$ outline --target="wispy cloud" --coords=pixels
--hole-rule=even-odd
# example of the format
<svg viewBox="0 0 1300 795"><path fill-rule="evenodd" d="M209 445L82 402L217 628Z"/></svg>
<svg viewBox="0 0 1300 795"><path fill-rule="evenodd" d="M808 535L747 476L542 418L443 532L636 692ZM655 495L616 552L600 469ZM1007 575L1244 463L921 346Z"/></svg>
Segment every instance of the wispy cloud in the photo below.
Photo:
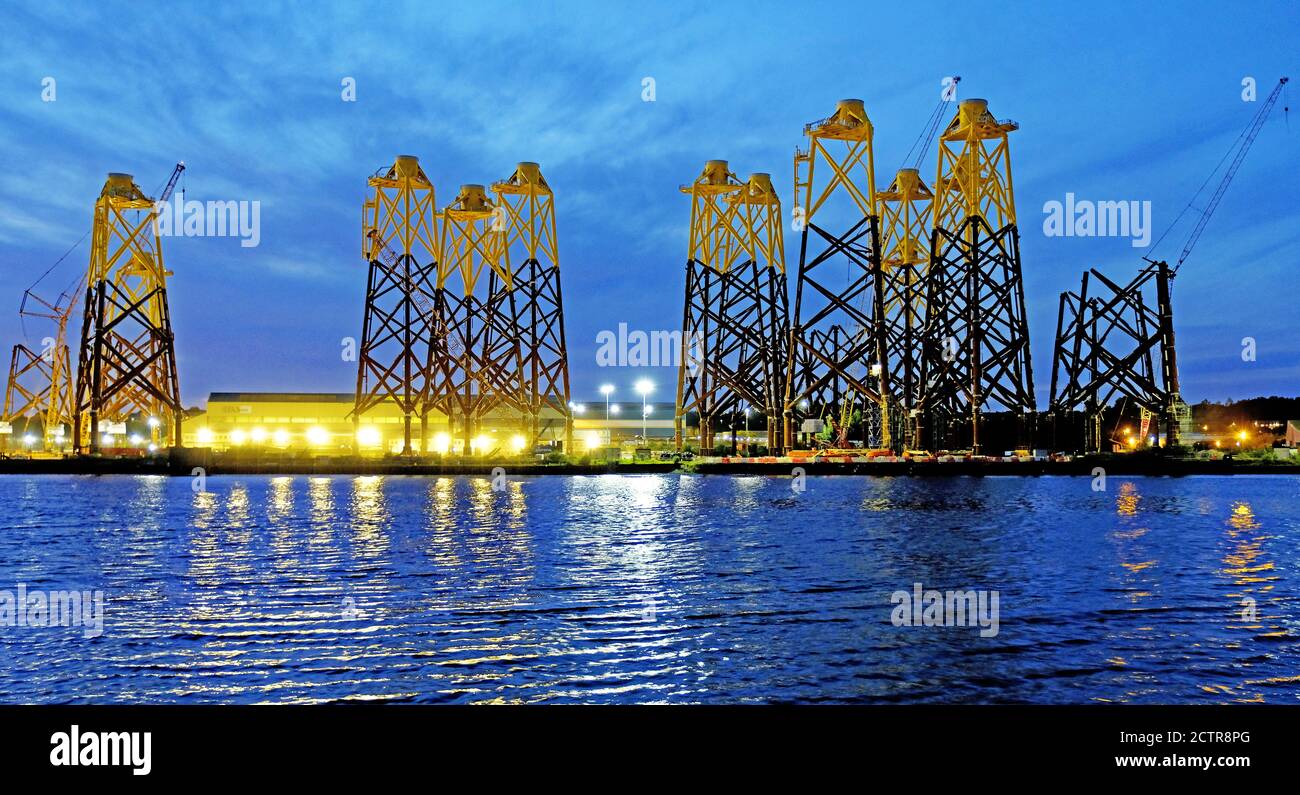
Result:
<svg viewBox="0 0 1300 795"><path fill-rule="evenodd" d="M318 350L336 326L359 322L365 274L359 263L359 209L368 175L400 153L418 154L446 204L460 183L502 179L519 160L538 160L556 190L576 390L601 376L581 342L622 321L653 328L680 314L688 206L677 190L710 158L728 158L739 175L767 170L789 205L792 153L804 122L825 116L840 97L862 96L875 123L878 175L888 180L938 99L942 76L962 74L962 96L987 95L995 113L1021 121L1012 143L1037 364L1046 372L1057 291L1073 286L1078 270L1103 262L1128 268L1134 254L1102 240L1058 245L1037 235L1041 203L1070 191L1106 198L1151 198L1159 221L1177 211L1252 112L1235 96L1244 70L1269 87L1300 29L1284 4L1241 17L1236 25L1203 25L1218 7L1200 3L1178 15L1104 2L1096 21L1066 7L988 9L982 35L973 36L940 4L720 4L622 8L583 2L465 7L241 4L157 8L135 3L86 4L57 9L32 1L7 9L6 49L0 50L0 122L6 130L6 168L0 175L0 291L15 295L85 232L105 171L129 171L150 191L183 159L187 198L261 201L264 238L257 249L240 250L229 240L167 240L164 245L177 270L174 294L187 403L203 398L192 389L301 384L346 390L351 376ZM1180 323L1224 309L1211 272L1222 261L1238 263L1237 285L1280 277L1295 246L1296 183L1276 176L1297 171L1294 135L1281 122L1266 129L1197 252L1197 269L1179 278ZM256 351L268 326L278 329L275 353L226 368L211 351L218 343ZM1189 358L1183 382L1216 395L1220 363ZM1292 323L1245 306L1263 334L1283 334ZM41 102L41 78L57 79L57 102ZM341 101L343 78L356 80L357 102ZM644 77L655 79L656 102L641 101ZM0 334L16 335L16 317L0 315ZM332 314L329 333L319 332L324 305ZM1268 391L1263 375L1241 387ZM84 257L70 258L61 269L85 268ZM932 151L921 166L928 180L935 165ZM1249 287L1239 286L1230 300L1248 301Z"/></svg>

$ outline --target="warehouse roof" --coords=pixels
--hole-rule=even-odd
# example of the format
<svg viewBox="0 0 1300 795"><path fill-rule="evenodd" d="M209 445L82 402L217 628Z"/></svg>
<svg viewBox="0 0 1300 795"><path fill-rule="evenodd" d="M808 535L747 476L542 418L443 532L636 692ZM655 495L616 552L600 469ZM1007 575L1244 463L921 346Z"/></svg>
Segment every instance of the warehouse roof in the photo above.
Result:
<svg viewBox="0 0 1300 795"><path fill-rule="evenodd" d="M356 396L352 393L305 393L283 392L214 392L209 395L208 402L243 402L247 403L272 402L353 403Z"/></svg>

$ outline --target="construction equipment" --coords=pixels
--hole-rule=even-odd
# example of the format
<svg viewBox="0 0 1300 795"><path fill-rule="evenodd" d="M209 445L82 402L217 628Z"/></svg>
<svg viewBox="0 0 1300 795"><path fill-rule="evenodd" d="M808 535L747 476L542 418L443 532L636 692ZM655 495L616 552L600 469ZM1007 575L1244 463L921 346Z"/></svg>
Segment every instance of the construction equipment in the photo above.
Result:
<svg viewBox="0 0 1300 795"><path fill-rule="evenodd" d="M359 442L360 424L366 412L386 401L396 403L403 412L402 455L412 455L412 420L420 417L421 450L427 450L427 415L430 404L429 352L433 344L435 316L433 282L439 268L441 240L434 187L413 155L398 155L391 167L376 172L368 181L374 195L363 204L362 231L362 253L369 266L361 344L358 353L357 385L352 415Z"/></svg>
<svg viewBox="0 0 1300 795"><path fill-rule="evenodd" d="M1170 300L1171 268L1163 261L1145 266L1134 280L1121 287L1094 268L1084 274L1079 291L1061 293L1051 390L1054 426L1077 406L1084 411L1085 451L1103 450L1102 412L1117 395L1131 399L1144 414L1162 418L1167 439L1178 439L1180 424L1190 419L1179 392ZM1154 303L1143 292L1153 284L1156 290ZM1101 284L1101 296L1089 294L1093 283Z"/></svg>
<svg viewBox="0 0 1300 795"><path fill-rule="evenodd" d="M736 450L735 417L754 408L767 418L768 449L777 446L785 354L785 336L788 311L780 201L767 173L754 173L743 183L730 170L726 160L710 160L696 180L680 190L691 197L691 217L683 317L683 333L675 416L677 449L684 447L683 428L687 413L698 412L701 451L713 451L717 421L730 416L732 422L732 449Z"/></svg>
<svg viewBox="0 0 1300 795"><path fill-rule="evenodd" d="M1229 154L1235 153L1231 162L1203 210L1185 242L1181 253L1173 271L1175 275L1183 263L1189 256L1219 204L1281 94L1290 78L1283 76L1279 81L1251 121L1229 151ZM1200 192L1199 189L1186 206L1190 208ZM1211 172L1208 182L1215 172Z"/></svg>
<svg viewBox="0 0 1300 795"><path fill-rule="evenodd" d="M72 313L81 299L86 277L82 275L51 303L36 293L35 288L63 261L62 256L24 292L19 311L20 317L52 321L55 330L54 335L43 337L39 356L25 344L16 344L13 349L7 386L3 419L9 423L20 417L41 417L46 446L61 447L64 436L64 426L73 427L73 374L67 342L67 330ZM181 161L176 165L158 201L162 203L168 201L185 166ZM63 256L65 257L84 241L85 235Z"/></svg>
<svg viewBox="0 0 1300 795"><path fill-rule="evenodd" d="M167 300L166 278L172 274L165 269L157 224L157 204L143 193L129 174L110 173L95 206L78 365L73 434L76 450L101 451L101 421L122 423L141 414L149 419L151 442L179 445L182 414L174 342ZM184 166L179 163L168 186L172 187Z"/></svg>
<svg viewBox="0 0 1300 795"><path fill-rule="evenodd" d="M492 184L491 188L496 197L497 215L496 226L505 225L507 262L517 262L512 278L516 317L528 405L527 448L532 449L542 434L542 416L547 410L559 414L564 424L564 450L572 450L572 414L559 261L554 194L536 162L520 162L510 177Z"/></svg>
<svg viewBox="0 0 1300 795"><path fill-rule="evenodd" d="M861 397L880 406L889 394L888 369L881 369L877 380L869 377L870 364L885 362L884 339L877 320L883 315L881 252L874 173L873 126L860 99L841 100L830 117L804 126L810 147L795 152L796 224L801 229L800 260L790 338L783 405L783 450L793 448L796 426L802 417L823 415Z"/></svg>
<svg viewBox="0 0 1300 795"><path fill-rule="evenodd" d="M935 448L952 448L968 443L973 453L980 454L982 414L990 406L1015 415L1018 446L1033 436L1036 409L1007 134L1019 128L1015 122L996 120L983 99L961 100L956 114L939 138L938 173L934 184L933 228L929 268L926 277L926 323L920 379L921 397L918 406Z"/></svg>
<svg viewBox="0 0 1300 795"><path fill-rule="evenodd" d="M72 376L69 351L66 341L67 324L81 290L81 282L62 294L51 304L29 289L25 291L20 307L20 317L53 321L55 334L43 338L40 354L21 343L13 347L5 399L3 420L10 423L20 418L41 418L44 443L48 446L61 446L65 425L71 427L73 420L70 383Z"/></svg>
<svg viewBox="0 0 1300 795"><path fill-rule="evenodd" d="M165 203L169 201L180 178L186 168L184 161L179 161L176 165L157 201L159 203Z"/></svg>
<svg viewBox="0 0 1300 795"><path fill-rule="evenodd" d="M1084 416L1084 451L1102 450L1101 414L1118 394L1134 401L1142 414L1143 432L1139 437L1145 445L1150 421L1155 418L1163 428L1165 445L1174 446L1191 430L1191 410L1181 395L1173 321L1172 282L1180 267L1188 259L1289 79L1283 77L1208 177L1152 247L1152 253L1196 201L1226 161L1229 165L1194 223L1175 265L1147 256L1136 277L1122 287L1094 268L1084 273L1079 291L1061 293L1054 353L1051 402L1054 429L1080 410ZM1102 284L1102 296L1089 295L1090 279ZM1159 354L1158 373L1152 356Z"/></svg>

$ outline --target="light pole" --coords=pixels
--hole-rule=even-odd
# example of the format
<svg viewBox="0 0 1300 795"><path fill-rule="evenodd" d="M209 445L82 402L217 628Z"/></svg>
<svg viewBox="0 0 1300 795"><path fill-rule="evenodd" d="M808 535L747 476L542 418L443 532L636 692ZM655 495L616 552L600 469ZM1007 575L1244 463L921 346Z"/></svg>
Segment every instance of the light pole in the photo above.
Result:
<svg viewBox="0 0 1300 795"><path fill-rule="evenodd" d="M746 451L747 458L749 454L748 444L749 440L749 425L750 407L746 406L744 410L745 425L746 443L745 449Z"/></svg>
<svg viewBox="0 0 1300 795"><path fill-rule="evenodd" d="M610 416L610 395L615 391L615 387L610 384L605 384L600 387L600 391L605 398L606 410L606 422L608 423Z"/></svg>
<svg viewBox="0 0 1300 795"><path fill-rule="evenodd" d="M648 395L654 388L652 382L646 379L641 379L635 383L635 389L642 397L643 407L642 411L643 421L643 437L648 447L648 418L650 411L646 401Z"/></svg>

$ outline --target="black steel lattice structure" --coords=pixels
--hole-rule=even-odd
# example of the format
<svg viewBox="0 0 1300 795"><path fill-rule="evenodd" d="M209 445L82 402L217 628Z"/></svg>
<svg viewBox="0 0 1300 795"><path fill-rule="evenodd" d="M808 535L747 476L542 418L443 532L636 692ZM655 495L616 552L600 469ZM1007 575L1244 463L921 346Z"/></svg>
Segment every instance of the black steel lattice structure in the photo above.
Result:
<svg viewBox="0 0 1300 795"><path fill-rule="evenodd" d="M1118 397L1127 397L1145 413L1157 417L1164 430L1167 444L1174 445L1190 416L1180 394L1171 296L1172 270L1165 261L1146 264L1134 279L1121 286L1094 268L1083 274L1079 292L1063 292L1060 297L1051 389L1051 409L1054 426L1066 422L1075 411L1084 413L1085 451L1103 450L1102 411Z"/></svg>
<svg viewBox="0 0 1300 795"><path fill-rule="evenodd" d="M77 451L100 452L102 421L123 422L132 418L149 417L152 438L171 446L180 444L181 407L173 334L167 300L166 277L153 199L145 196L129 174L110 173L95 207L79 355L74 413L74 443Z"/></svg>
<svg viewBox="0 0 1300 795"><path fill-rule="evenodd" d="M402 155L389 168L376 173L368 182L375 192L363 207L363 256L369 262L362 336L358 352L358 370L353 419L358 429L366 412L387 401L398 405L403 413L403 455L414 454L412 423L417 416L421 421L421 450L425 449L430 383L427 358L433 339L434 281L438 271L440 242L434 188L414 156Z"/></svg>
<svg viewBox="0 0 1300 795"><path fill-rule="evenodd" d="M930 262L932 194L914 167L899 170L890 185L878 194L882 231L880 334L883 338L884 360L890 392L886 399L896 410L882 420L893 419L892 437L898 450L917 446L916 428L922 394L921 369L926 317L926 276Z"/></svg>
<svg viewBox="0 0 1300 795"><path fill-rule="evenodd" d="M525 395L529 405L527 435L530 445L536 443L546 429L545 423L561 421L566 450L572 450L572 415L554 194L536 162L520 162L511 177L491 185L496 198L498 222L504 220L507 237L507 262L519 262L513 268L513 322L518 331Z"/></svg>
<svg viewBox="0 0 1300 795"><path fill-rule="evenodd" d="M508 260L508 221L480 184L462 185L454 202L442 211L442 260L434 293L434 335L429 351L430 405L446 415L450 434L463 440L463 453L477 452L482 455L505 451L508 441L481 435L484 421L491 415L521 428L528 427L534 412L525 375L515 279ZM486 292L481 283L486 269Z"/></svg>
<svg viewBox="0 0 1300 795"><path fill-rule="evenodd" d="M810 149L795 152L796 223L802 226L800 260L790 338L783 410L783 449L789 451L795 443L796 425L801 418L818 416L842 423L854 412L852 407L868 400L888 410L883 398L889 392L883 337L877 320L883 315L883 275L880 265L880 227L876 209L872 126L861 100L841 100L832 116L805 126Z"/></svg>
<svg viewBox="0 0 1300 795"><path fill-rule="evenodd" d="M942 448L968 446L975 454L981 453L981 415L989 409L1005 411L1016 417L1016 444L1031 443L1035 432L1036 408L1007 134L1019 127L1013 122L996 120L981 99L962 100L957 113L940 137L938 174L934 190L934 225L926 289L927 317L922 356L920 409L929 445Z"/></svg>
<svg viewBox="0 0 1300 795"><path fill-rule="evenodd" d="M767 174L757 173L742 183L729 170L727 161L709 161L698 179L681 190L692 197L690 248L686 269L682 346L675 417L677 448L684 446L684 424L688 413L698 413L700 449L713 450L716 432L723 421L730 423L735 448L735 428L748 411L765 415L769 450L777 445L785 364L785 339L788 313L780 201Z"/></svg>

